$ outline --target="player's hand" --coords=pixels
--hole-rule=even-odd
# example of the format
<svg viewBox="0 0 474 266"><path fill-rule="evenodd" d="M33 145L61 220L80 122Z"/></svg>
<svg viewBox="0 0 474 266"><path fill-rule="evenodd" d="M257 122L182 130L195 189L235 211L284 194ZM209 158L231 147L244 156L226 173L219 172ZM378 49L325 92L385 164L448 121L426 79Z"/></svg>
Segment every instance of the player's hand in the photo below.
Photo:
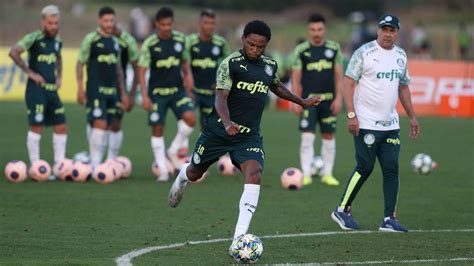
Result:
<svg viewBox="0 0 474 266"><path fill-rule="evenodd" d="M336 115L341 111L342 107L342 97L336 97L332 103L331 102L330 109L333 115Z"/></svg>
<svg viewBox="0 0 474 266"><path fill-rule="evenodd" d="M290 107L291 111L295 113L295 114L299 116L303 110L303 106L302 108L301 106L297 104L291 103Z"/></svg>
<svg viewBox="0 0 474 266"><path fill-rule="evenodd" d="M82 105L84 105L86 102L86 96L84 90L80 89L78 91L77 98L77 102Z"/></svg>
<svg viewBox="0 0 474 266"><path fill-rule="evenodd" d="M306 108L313 107L313 106L317 106L321 101L322 100L321 97L317 96L313 96L305 99L303 99L302 106Z"/></svg>
<svg viewBox="0 0 474 266"><path fill-rule="evenodd" d="M355 117L351 119L348 119L348 129L349 133L355 136L358 136L359 134L360 129L359 126L359 122L357 117Z"/></svg>
<svg viewBox="0 0 474 266"><path fill-rule="evenodd" d="M409 137L413 139L415 139L419 136L420 132L420 129L419 124L416 118L416 117L410 119L410 130Z"/></svg>
<svg viewBox="0 0 474 266"><path fill-rule="evenodd" d="M37 85L42 86L45 84L45 81L43 77L39 74L31 70L30 71L28 74L29 78L33 80Z"/></svg>
<svg viewBox="0 0 474 266"><path fill-rule="evenodd" d="M191 91L187 91L186 94L187 97L191 99L194 104L196 99L196 98L193 92Z"/></svg>
<svg viewBox="0 0 474 266"><path fill-rule="evenodd" d="M225 129L228 135L233 136L239 133L240 129L240 126L237 124L233 122L228 123L230 124L224 124Z"/></svg>
<svg viewBox="0 0 474 266"><path fill-rule="evenodd" d="M135 104L135 97L133 95L129 95L128 98L128 109L127 107L126 112L131 112Z"/></svg>
<svg viewBox="0 0 474 266"><path fill-rule="evenodd" d="M150 99L148 95L142 97L142 104L145 110L150 111L151 111L152 107L152 104Z"/></svg>
<svg viewBox="0 0 474 266"><path fill-rule="evenodd" d="M56 89L58 90L60 89L62 85L62 81L61 77L56 77Z"/></svg>
<svg viewBox="0 0 474 266"><path fill-rule="evenodd" d="M129 100L128 95L124 95L126 94L122 95L121 100L121 107L123 111L127 111L129 108Z"/></svg>

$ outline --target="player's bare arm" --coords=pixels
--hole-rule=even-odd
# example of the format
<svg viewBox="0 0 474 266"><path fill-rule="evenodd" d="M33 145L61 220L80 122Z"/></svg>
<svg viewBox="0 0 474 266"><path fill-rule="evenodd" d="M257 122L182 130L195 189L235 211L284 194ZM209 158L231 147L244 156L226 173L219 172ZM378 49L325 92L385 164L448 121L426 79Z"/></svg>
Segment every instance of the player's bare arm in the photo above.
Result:
<svg viewBox="0 0 474 266"><path fill-rule="evenodd" d="M21 57L21 54L25 51L22 47L18 45L14 45L10 50L9 55L15 63L18 66L24 71L28 74L29 78L30 78L36 82L40 86L44 84L45 82L44 78L39 74L30 69L25 62Z"/></svg>
<svg viewBox="0 0 474 266"><path fill-rule="evenodd" d="M128 109L129 101L127 93L125 87L124 74L122 68L121 62L119 60L118 63L116 65L116 70L118 82L118 88L121 96L122 106L122 110L126 110Z"/></svg>
<svg viewBox="0 0 474 266"><path fill-rule="evenodd" d="M145 110L150 111L152 106L151 101L149 97L147 92L148 90L146 84L145 78L145 74L147 70L147 68L142 67L138 67L138 69L139 75L138 75L142 98L142 104Z"/></svg>
<svg viewBox="0 0 474 266"><path fill-rule="evenodd" d="M299 96L293 93L280 82L279 83L274 85L270 87L270 90L274 93L279 97L288 100L306 108L318 105L321 101L321 98L318 96L314 96L303 99Z"/></svg>
<svg viewBox="0 0 474 266"><path fill-rule="evenodd" d="M188 61L189 60L183 60L181 65L181 69L183 74L183 81L185 90L188 97L194 100L194 95L192 91L192 90L194 86L194 81L190 65Z"/></svg>
<svg viewBox="0 0 474 266"><path fill-rule="evenodd" d="M300 96L302 91L301 86L302 70L300 69L295 69L292 71L291 78L291 89L295 94ZM292 111L299 115L301 113L302 109L299 105L292 105Z"/></svg>
<svg viewBox="0 0 474 266"><path fill-rule="evenodd" d="M226 130L228 135L232 136L236 135L239 131L240 128L239 125L231 121L228 107L227 102L228 97L230 93L230 91L229 90L221 89L217 88L216 93L215 107L217 113L221 119L224 126Z"/></svg>
<svg viewBox="0 0 474 266"><path fill-rule="evenodd" d="M56 85L57 89L60 89L62 85L62 57L60 53L59 55L56 62L56 68L57 72L56 77Z"/></svg>
<svg viewBox="0 0 474 266"><path fill-rule="evenodd" d="M76 76L78 92L77 97L77 102L80 104L84 105L86 102L86 97L84 89L83 76L83 70L84 64L80 63L82 62L77 62L76 69Z"/></svg>
<svg viewBox="0 0 474 266"><path fill-rule="evenodd" d="M128 96L129 100L129 106L127 110L127 112L130 112L133 108L135 101L136 92L138 83L139 83L139 69L137 60L135 60L130 62L131 65L133 70L133 76L132 85Z"/></svg>
<svg viewBox="0 0 474 266"><path fill-rule="evenodd" d="M355 114L354 103L353 102L353 98L355 91L356 85L356 81L353 79L347 76L345 76L343 80L343 94L344 100L348 114ZM356 115L355 115L351 118L348 118L348 131L353 135L358 136L359 132L359 123L358 119Z"/></svg>
<svg viewBox="0 0 474 266"><path fill-rule="evenodd" d="M408 85L400 85L399 90L399 99L406 113L410 120L410 132L409 134L410 138L415 139L417 138L420 132L420 127L418 122L416 116L412 103L410 90Z"/></svg>
<svg viewBox="0 0 474 266"><path fill-rule="evenodd" d="M343 96L342 96L343 76L343 70L342 65L338 64L337 63L334 70L335 80L335 98L332 103L330 107L331 111L332 111L333 115L337 115L341 110L342 106L342 100Z"/></svg>

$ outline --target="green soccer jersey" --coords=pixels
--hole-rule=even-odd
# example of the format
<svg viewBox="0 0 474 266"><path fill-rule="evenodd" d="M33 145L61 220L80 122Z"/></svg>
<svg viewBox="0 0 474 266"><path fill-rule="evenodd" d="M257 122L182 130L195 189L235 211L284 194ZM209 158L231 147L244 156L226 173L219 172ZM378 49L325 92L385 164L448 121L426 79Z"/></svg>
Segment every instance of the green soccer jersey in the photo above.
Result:
<svg viewBox="0 0 474 266"><path fill-rule="evenodd" d="M242 51L236 51L228 56L219 66L217 74L217 81L216 88L230 91L227 101L231 120L241 126L240 135L248 135L259 134L260 128L260 123L268 92L271 86L279 83L279 78L277 73L278 67L276 61L268 57L264 56L255 61L248 60L244 55ZM207 118L207 129L215 132L220 135L228 136L215 109L215 108Z"/></svg>
<svg viewBox="0 0 474 266"><path fill-rule="evenodd" d="M28 65L30 69L39 74L44 78L46 83L43 87L48 90L56 90L57 60L61 53L62 42L59 37L54 37L52 38L45 35L41 30L37 30L23 37L18 43L18 45L28 52Z"/></svg>
<svg viewBox="0 0 474 266"><path fill-rule="evenodd" d="M126 81L127 66L129 62L137 61L139 57L138 46L137 48L137 43L134 37L127 32L123 31L121 31L121 35L117 37L117 39L120 46L121 54L120 60L121 58L121 63L123 70L124 78Z"/></svg>
<svg viewBox="0 0 474 266"><path fill-rule="evenodd" d="M164 40L159 38L157 33L154 33L144 41L142 45L138 65L142 67L150 69L150 75L148 83L148 87L149 95L160 95L164 96L173 94L183 90L183 81L181 73L181 65L183 60L189 60L189 56L185 48L185 35L177 31L173 31L170 39Z"/></svg>
<svg viewBox="0 0 474 266"><path fill-rule="evenodd" d="M195 84L195 90L198 94L202 90L210 90L211 86L215 84L217 68L222 61L229 53L226 42L224 38L216 35L213 35L211 40L207 41L201 41L198 34L194 33L187 37L187 49L189 50L190 62Z"/></svg>
<svg viewBox="0 0 474 266"><path fill-rule="evenodd" d="M306 41L298 45L295 49L292 56L293 63L291 67L302 71L302 77L301 82L303 90L302 93L302 97L308 97L309 94L316 93L335 93L335 76L334 72L336 65L342 65L343 61L343 58L340 46L337 42L326 40L324 44L320 46L313 46L310 41Z"/></svg>
<svg viewBox="0 0 474 266"><path fill-rule="evenodd" d="M110 95L116 93L118 84L117 77L117 66L120 62L120 48L117 39L113 36L107 36L109 37L102 36L97 30L87 34L81 45L78 60L81 63L87 65L87 94L96 93Z"/></svg>

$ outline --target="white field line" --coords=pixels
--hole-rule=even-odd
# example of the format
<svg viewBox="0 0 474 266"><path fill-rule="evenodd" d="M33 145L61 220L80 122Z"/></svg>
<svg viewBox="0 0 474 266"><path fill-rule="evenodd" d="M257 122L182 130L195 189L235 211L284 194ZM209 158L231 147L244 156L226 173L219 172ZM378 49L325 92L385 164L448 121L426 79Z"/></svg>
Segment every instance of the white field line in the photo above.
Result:
<svg viewBox="0 0 474 266"><path fill-rule="evenodd" d="M393 260L375 261L371 261L349 262L333 262L311 263L305 263L297 264L293 263L279 264L272 264L275 266L306 266L329 265L356 265L379 264L387 264L391 263L404 264L433 263L446 262L451 262L470 261L474 261L474 258L450 258L446 259L430 259L408 260Z"/></svg>
<svg viewBox="0 0 474 266"><path fill-rule="evenodd" d="M115 260L118 266L132 266L132 259L148 253L156 251L181 247L188 245L196 245L225 242L233 240L230 238L219 238L217 239L195 241L190 241L159 246L148 247L140 249L134 250L119 257ZM300 233L269 235L259 237L263 239L282 238L304 237L319 236L325 236L347 234L386 234L385 232L375 231L331 231L327 232ZM452 229L430 230L423 230L410 230L410 233L451 233L474 232L474 229ZM369 261L367 262L340 262L328 263L331 264L371 264L390 263L391 261L381 262L373 261ZM451 258L432 261L429 259L425 262L436 262L464 260L474 260L474 258ZM400 263L423 262L423 260L415 260L410 262L398 261L392 261L393 263ZM295 264L298 265L307 265L305 264ZM314 263L314 265L318 265L318 263ZM328 264L327 262L322 264Z"/></svg>

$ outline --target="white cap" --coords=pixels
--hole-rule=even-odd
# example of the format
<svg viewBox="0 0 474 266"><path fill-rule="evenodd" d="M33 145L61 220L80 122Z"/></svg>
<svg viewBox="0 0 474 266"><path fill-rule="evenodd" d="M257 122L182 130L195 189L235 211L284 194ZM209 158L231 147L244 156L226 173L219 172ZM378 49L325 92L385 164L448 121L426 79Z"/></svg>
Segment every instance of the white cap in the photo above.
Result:
<svg viewBox="0 0 474 266"><path fill-rule="evenodd" d="M41 12L42 16L59 15L60 12L58 7L55 5L48 5L44 7Z"/></svg>

